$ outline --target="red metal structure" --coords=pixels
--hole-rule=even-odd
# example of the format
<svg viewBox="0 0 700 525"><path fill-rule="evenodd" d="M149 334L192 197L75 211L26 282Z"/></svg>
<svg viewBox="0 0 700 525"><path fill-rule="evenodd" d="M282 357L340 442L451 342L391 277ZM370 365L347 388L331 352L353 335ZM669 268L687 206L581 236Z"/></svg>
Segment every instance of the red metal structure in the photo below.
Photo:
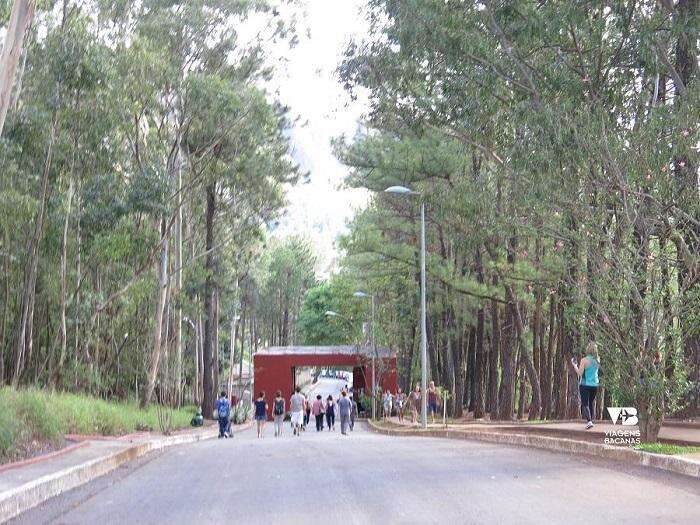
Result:
<svg viewBox="0 0 700 525"><path fill-rule="evenodd" d="M353 391L358 392L370 389L372 384L372 350L364 347L346 345L348 346L299 346L269 347L256 352L253 357L254 371L253 379L254 383L253 396L257 396L260 391L265 391L267 399L271 399L277 390L281 390L284 397L288 400L295 386L297 368L308 367L353 367ZM375 367L377 375L377 386L396 392L397 386L396 354L388 348L377 348Z"/></svg>

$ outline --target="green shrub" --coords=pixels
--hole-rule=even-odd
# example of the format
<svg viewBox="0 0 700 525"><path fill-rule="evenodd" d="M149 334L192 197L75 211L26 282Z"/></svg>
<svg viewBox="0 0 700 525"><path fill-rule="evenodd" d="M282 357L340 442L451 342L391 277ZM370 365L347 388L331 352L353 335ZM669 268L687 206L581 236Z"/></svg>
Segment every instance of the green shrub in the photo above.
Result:
<svg viewBox="0 0 700 525"><path fill-rule="evenodd" d="M30 451L35 442L59 443L66 434L74 434L116 436L138 431L159 429L158 409L154 404L145 410L141 410L136 402L111 402L82 395L59 393L35 389L15 390L8 388L0 388L0 462L20 457ZM191 418L197 410L193 407L186 407L178 410L170 410L171 415L170 428L175 429L188 427Z"/></svg>

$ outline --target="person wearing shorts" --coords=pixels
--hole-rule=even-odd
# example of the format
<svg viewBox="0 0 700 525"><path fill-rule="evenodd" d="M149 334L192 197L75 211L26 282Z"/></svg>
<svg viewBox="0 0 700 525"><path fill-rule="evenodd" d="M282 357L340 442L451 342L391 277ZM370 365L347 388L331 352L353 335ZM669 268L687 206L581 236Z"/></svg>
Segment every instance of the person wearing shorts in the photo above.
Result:
<svg viewBox="0 0 700 525"><path fill-rule="evenodd" d="M429 383L428 391L427 404L428 414L432 414L432 422L435 423L435 416L437 412L438 396L438 392L433 380Z"/></svg>
<svg viewBox="0 0 700 525"><path fill-rule="evenodd" d="M403 392L401 388L398 388L394 399L395 403L396 410L399 422L402 422L404 418L404 411L406 400L406 396Z"/></svg>
<svg viewBox="0 0 700 525"><path fill-rule="evenodd" d="M265 400L265 392L261 391L255 403L255 417L257 428L257 437L262 439L264 431L264 427L267 419L267 414L268 406Z"/></svg>
<svg viewBox="0 0 700 525"><path fill-rule="evenodd" d="M283 423L285 414L285 401L280 390L276 391L276 396L273 402L273 413L275 433L275 437L281 436L282 432Z"/></svg>
<svg viewBox="0 0 700 525"><path fill-rule="evenodd" d="M421 390L419 385L416 386L410 397L411 407L412 424L417 424L418 412L420 408L421 402Z"/></svg>
<svg viewBox="0 0 700 525"><path fill-rule="evenodd" d="M305 403L305 397L301 394L300 387L295 387L295 393L291 396L290 401L291 421L293 428L293 433L298 436L300 435L301 429L303 422Z"/></svg>

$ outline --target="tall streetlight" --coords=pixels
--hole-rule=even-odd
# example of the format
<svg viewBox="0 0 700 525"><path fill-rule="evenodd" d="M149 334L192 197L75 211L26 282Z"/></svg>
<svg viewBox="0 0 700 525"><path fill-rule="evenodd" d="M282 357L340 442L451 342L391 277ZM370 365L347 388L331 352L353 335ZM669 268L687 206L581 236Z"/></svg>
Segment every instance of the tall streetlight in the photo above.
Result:
<svg viewBox="0 0 700 525"><path fill-rule="evenodd" d="M375 296L362 291L357 291L352 295L357 298L369 298L371 301L371 310L370 343L372 347L372 359L371 363L372 371L372 382L371 386L372 390L372 420L376 419L376 396L377 392L376 387L376 366L375 364L377 353L375 334Z"/></svg>
<svg viewBox="0 0 700 525"><path fill-rule="evenodd" d="M425 261L426 257L425 210L425 201L420 193L403 186L393 186L386 189L385 192L398 195L407 196L416 196L421 197L421 204L420 208L421 216L421 391L421 424L422 428L427 428L427 347L426 314L426 265Z"/></svg>

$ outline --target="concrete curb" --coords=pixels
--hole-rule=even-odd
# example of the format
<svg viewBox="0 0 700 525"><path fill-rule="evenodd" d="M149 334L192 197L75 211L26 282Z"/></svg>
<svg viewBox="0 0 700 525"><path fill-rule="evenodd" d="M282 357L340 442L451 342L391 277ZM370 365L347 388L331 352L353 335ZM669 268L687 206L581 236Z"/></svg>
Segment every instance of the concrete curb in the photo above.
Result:
<svg viewBox="0 0 700 525"><path fill-rule="evenodd" d="M85 441L81 441L50 453L24 460L0 465L0 473L10 470L21 468L30 465L58 457L77 449L89 445L89 443Z"/></svg>
<svg viewBox="0 0 700 525"><path fill-rule="evenodd" d="M458 430L386 429L371 421L367 421L370 430L389 436L413 436L482 441L507 445L537 448L571 454L581 454L618 461L628 464L651 467L700 479L700 462L673 456L651 453L609 445L586 442L575 440L538 435L516 434L482 431Z"/></svg>
<svg viewBox="0 0 700 525"><path fill-rule="evenodd" d="M0 524L7 521L55 496L79 486L105 474L126 463L153 451L161 450L172 446L197 442L204 440L216 438L219 430L212 427L212 431L178 435L131 445L124 449L48 475L32 480L17 488L0 493ZM247 423L233 430L237 433L241 432L251 427L252 423Z"/></svg>

